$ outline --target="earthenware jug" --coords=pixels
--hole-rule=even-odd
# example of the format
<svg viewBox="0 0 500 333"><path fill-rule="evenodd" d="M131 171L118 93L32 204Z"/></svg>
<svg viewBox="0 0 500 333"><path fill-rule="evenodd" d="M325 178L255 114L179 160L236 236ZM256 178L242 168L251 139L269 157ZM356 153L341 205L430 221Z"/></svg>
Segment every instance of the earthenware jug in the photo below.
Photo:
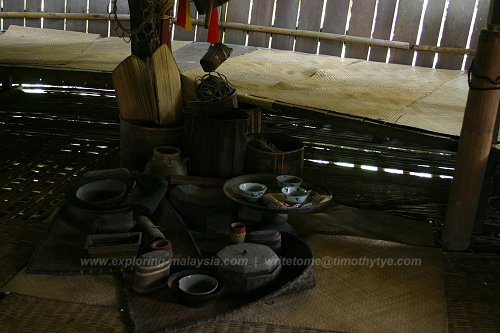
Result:
<svg viewBox="0 0 500 333"><path fill-rule="evenodd" d="M187 170L185 165L181 159L181 152L178 148L171 146L160 146L155 148L154 148L152 157L146 165L145 169L145 173L150 174L160 175L166 177L172 175L187 175Z"/></svg>

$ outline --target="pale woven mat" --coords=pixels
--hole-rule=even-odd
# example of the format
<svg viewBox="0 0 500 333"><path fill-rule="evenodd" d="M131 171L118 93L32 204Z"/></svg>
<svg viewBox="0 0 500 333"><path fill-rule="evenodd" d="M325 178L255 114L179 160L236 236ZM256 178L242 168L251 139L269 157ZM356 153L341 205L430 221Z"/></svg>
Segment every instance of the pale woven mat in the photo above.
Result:
<svg viewBox="0 0 500 333"><path fill-rule="evenodd" d="M0 63L5 64L40 66L46 66L69 69L110 72L114 70L118 64L131 54L131 44L122 38L114 37L101 38L98 34L76 32L15 26L11 25L7 31L0 36ZM172 41L172 51L177 50L190 43L189 41Z"/></svg>
<svg viewBox="0 0 500 333"><path fill-rule="evenodd" d="M27 65L47 65L66 64L75 59L100 36L97 34L89 34L77 32L64 31L52 29L45 29L15 26L9 26L8 30L0 36L0 58L2 63L6 64Z"/></svg>
<svg viewBox="0 0 500 333"><path fill-rule="evenodd" d="M336 205L328 209L319 213L309 214L298 214L289 216L289 222L303 238L313 234L344 235L362 237L389 241L412 245L434 247L433 232L427 223L418 223L413 220L379 211L363 209L341 205Z"/></svg>
<svg viewBox="0 0 500 333"><path fill-rule="evenodd" d="M318 259L330 257L339 261L329 267L316 265L314 269L317 284L315 288L290 295L286 295L244 310L235 312L224 317L224 320L254 322L305 328L334 330L350 332L446 332L447 326L446 303L444 289L444 259L439 249L409 246L396 243L349 236L312 235L306 239ZM417 266L372 266L359 264L361 258L376 259L388 259L417 258L421 260L421 264ZM358 259L358 265L354 262L342 264L341 259Z"/></svg>
<svg viewBox="0 0 500 333"><path fill-rule="evenodd" d="M465 73L460 71L442 70L348 59L342 59L338 57L297 53L289 51L261 49L241 56L229 59L218 68L218 72L223 73L236 88L239 96L264 98L296 105L326 110L363 118L367 118L389 123L409 126L429 131L452 135L459 135L468 90ZM195 99L193 84L195 78L204 74L201 69L184 72L185 95L186 99Z"/></svg>
<svg viewBox="0 0 500 333"><path fill-rule="evenodd" d="M116 278L111 275L58 275L36 274L29 274L23 269L3 286L0 291L6 292L10 292L47 299L65 301L92 305L113 306L118 307L120 303L121 287Z"/></svg>
<svg viewBox="0 0 500 333"><path fill-rule="evenodd" d="M96 40L73 61L67 64L65 68L77 69L82 70L101 71L110 72L114 70L118 64L131 54L131 44L126 42L122 38L114 37L108 37L106 38L100 38ZM186 41L172 41L172 50L175 51L192 42Z"/></svg>
<svg viewBox="0 0 500 333"><path fill-rule="evenodd" d="M118 308L74 303L54 300L50 300L29 296L12 293L5 296L0 302L0 332L62 332L66 333L89 332L132 332L127 322L123 312Z"/></svg>

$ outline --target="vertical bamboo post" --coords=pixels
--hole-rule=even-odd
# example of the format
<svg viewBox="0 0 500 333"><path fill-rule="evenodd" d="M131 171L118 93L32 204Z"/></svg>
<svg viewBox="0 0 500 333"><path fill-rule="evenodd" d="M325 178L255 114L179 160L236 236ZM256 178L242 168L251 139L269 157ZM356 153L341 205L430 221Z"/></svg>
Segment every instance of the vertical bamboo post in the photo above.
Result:
<svg viewBox="0 0 500 333"><path fill-rule="evenodd" d="M442 238L443 245L446 250L457 251L466 250L469 246L488 160L494 138L496 121L499 106L500 96L499 85L494 83L500 76L500 31L490 25L488 30L481 30L478 47L472 70L470 86L460 138L454 176L450 192Z"/></svg>

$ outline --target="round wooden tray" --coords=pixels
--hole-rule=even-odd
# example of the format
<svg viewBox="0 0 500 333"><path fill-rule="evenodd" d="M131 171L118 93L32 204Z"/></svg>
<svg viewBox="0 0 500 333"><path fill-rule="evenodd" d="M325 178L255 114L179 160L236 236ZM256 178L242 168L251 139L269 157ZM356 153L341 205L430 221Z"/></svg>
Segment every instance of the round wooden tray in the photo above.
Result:
<svg viewBox="0 0 500 333"><path fill-rule="evenodd" d="M332 194L328 189L320 185L312 183L307 181L303 181L301 187L316 192L321 195L326 195L328 198L319 204L308 205L303 207L277 208L273 208L266 205L261 198L256 201L250 201L240 194L239 184L250 182L261 183L267 186L267 190L266 193L281 193L281 189L276 182L276 175L272 174L249 174L232 178L225 182L223 189L226 195L233 200L241 204L254 209L267 212L271 212L279 214L292 214L309 213L317 211L322 207L329 203L332 199Z"/></svg>

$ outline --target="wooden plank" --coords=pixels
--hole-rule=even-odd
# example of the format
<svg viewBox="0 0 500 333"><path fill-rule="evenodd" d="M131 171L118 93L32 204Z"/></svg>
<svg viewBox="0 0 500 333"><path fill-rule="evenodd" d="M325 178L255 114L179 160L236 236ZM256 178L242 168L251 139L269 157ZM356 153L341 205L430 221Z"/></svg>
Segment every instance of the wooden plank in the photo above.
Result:
<svg viewBox="0 0 500 333"><path fill-rule="evenodd" d="M412 44L416 42L421 15L423 8L424 0L400 0L397 15L394 36L393 40L408 42ZM413 50L403 50L391 49L391 53L389 61L391 63L404 64L411 65L413 60L414 52Z"/></svg>
<svg viewBox="0 0 500 333"><path fill-rule="evenodd" d="M230 1L227 5L227 13L225 21L229 22L244 23L248 23L248 18L250 10L250 0L239 0L237 1ZM245 45L246 41L247 33L246 31L226 29L224 36L224 43L232 44Z"/></svg>
<svg viewBox="0 0 500 333"><path fill-rule="evenodd" d="M377 8L377 12L375 25L373 33L373 38L389 40L391 32L393 19L394 17L396 4L397 0L380 0ZM369 60L372 61L385 62L386 60L388 49L388 47L372 46L370 51L370 55Z"/></svg>
<svg viewBox="0 0 500 333"><path fill-rule="evenodd" d="M478 7L474 24L471 36L471 39L469 48L473 49L477 49L480 30L486 27L487 23L488 13L490 2L490 0L479 0ZM473 58L472 56L467 56L465 67L465 70L469 68Z"/></svg>
<svg viewBox="0 0 500 333"><path fill-rule="evenodd" d="M277 0L276 5L274 27L286 28L295 29L296 27L297 16L299 5L299 0ZM271 47L276 49L291 50L293 49L294 40L294 36L274 35L272 37Z"/></svg>
<svg viewBox="0 0 500 333"><path fill-rule="evenodd" d="M87 7L87 0L72 0L67 2L67 6L66 11L69 13L86 13ZM86 20L76 20L66 19L66 30L73 31L82 32L86 32L87 22Z"/></svg>
<svg viewBox="0 0 500 333"><path fill-rule="evenodd" d="M442 38L440 46L453 47L465 47L467 43L468 34L475 4L475 0L450 0L444 25ZM445 55L438 55L438 59L436 64L436 68L453 69L461 69L462 64L464 57L463 55Z"/></svg>
<svg viewBox="0 0 500 333"><path fill-rule="evenodd" d="M24 2L22 1L14 1L10 0L12 1L4 1L3 10L5 12L23 12L24 10ZM3 19L3 30L7 30L10 25L13 25L24 26L24 19Z"/></svg>
<svg viewBox="0 0 500 333"><path fill-rule="evenodd" d="M322 32L340 34L345 34L345 33L350 0L330 0L326 3L324 24ZM321 43L319 53L337 56L341 56L343 46L343 42L337 41L332 41L320 40Z"/></svg>
<svg viewBox="0 0 500 333"><path fill-rule="evenodd" d="M129 15L130 13L129 7L128 5L128 1L122 0L117 0L117 4L116 2L117 8L116 13L119 14L125 14ZM115 23L113 18L112 17L111 22L110 36L115 36L122 37L124 33L117 23ZM128 30L130 29L130 22L128 21L120 20L119 22L122 27ZM125 35L128 36L128 34Z"/></svg>
<svg viewBox="0 0 500 333"><path fill-rule="evenodd" d="M372 26L376 2L376 0L366 0L360 1L358 0L353 2L351 10L351 16L349 26L349 30L346 34L350 35L364 37L370 37ZM347 44L346 47L345 56L349 58L354 58L367 60L369 45L351 44Z"/></svg>
<svg viewBox="0 0 500 333"><path fill-rule="evenodd" d="M45 12L49 12L64 13L65 11L65 1L63 0L54 0L50 1L45 1L44 4L44 10ZM53 29L64 30L64 19L51 19L49 20L44 20L43 27L46 28Z"/></svg>
<svg viewBox="0 0 500 333"><path fill-rule="evenodd" d="M321 26L321 17L323 8L324 0L309 0L307 1L302 1L301 3L300 14L299 18L298 29L313 31L320 31ZM316 54L317 50L319 39L308 38L302 37L297 37L296 40L295 51L310 53Z"/></svg>
<svg viewBox="0 0 500 333"><path fill-rule="evenodd" d="M160 125L171 125L180 123L182 118L183 106L181 83L180 73L179 68L170 50L166 44L162 44L152 55L151 62L153 79L156 90L156 100L158 111L158 116Z"/></svg>
<svg viewBox="0 0 500 333"><path fill-rule="evenodd" d="M157 105L154 85L151 72L149 66L141 59L133 55L131 55L119 64L112 73L112 78L120 111L121 118L127 120L134 120L152 124L159 124Z"/></svg>
<svg viewBox="0 0 500 333"><path fill-rule="evenodd" d="M41 10L41 0L26 0L26 12L40 12ZM41 19L26 19L25 22L25 26L30 27L34 27L38 28L41 27Z"/></svg>
<svg viewBox="0 0 500 333"><path fill-rule="evenodd" d="M253 3L251 19L251 24L263 26L271 26L272 22L272 16L274 4L274 1L266 0L253 0ZM270 33L249 32L248 45L260 47L268 47L269 45Z"/></svg>
<svg viewBox="0 0 500 333"><path fill-rule="evenodd" d="M281 115L330 123L334 124L340 128L356 131L368 132L376 136L385 137L389 137L393 139L398 139L409 142L413 142L435 148L456 151L458 143L456 137L438 134L410 127L394 124L388 124L384 122L370 119L354 117L347 115L313 108L305 107L279 102L273 102L272 107L272 112Z"/></svg>
<svg viewBox="0 0 500 333"><path fill-rule="evenodd" d="M445 5L446 0L430 0L427 5L423 23L422 32L419 44L422 45L437 45L441 23ZM435 54L434 52L417 52L417 56L416 63L417 66L427 67L432 68Z"/></svg>
<svg viewBox="0 0 500 333"><path fill-rule="evenodd" d="M195 37L196 26L192 24L192 30L186 30L180 27L176 26L174 28L174 40L190 41L194 41ZM193 2L190 5L190 9L191 17L195 19L197 14L196 8Z"/></svg>
<svg viewBox="0 0 500 333"><path fill-rule="evenodd" d="M108 37L108 27L109 21L103 20L88 20L88 33L95 33L99 34L103 37ZM108 8L109 2L108 0L104 1L100 0L89 0L89 13L108 13Z"/></svg>

